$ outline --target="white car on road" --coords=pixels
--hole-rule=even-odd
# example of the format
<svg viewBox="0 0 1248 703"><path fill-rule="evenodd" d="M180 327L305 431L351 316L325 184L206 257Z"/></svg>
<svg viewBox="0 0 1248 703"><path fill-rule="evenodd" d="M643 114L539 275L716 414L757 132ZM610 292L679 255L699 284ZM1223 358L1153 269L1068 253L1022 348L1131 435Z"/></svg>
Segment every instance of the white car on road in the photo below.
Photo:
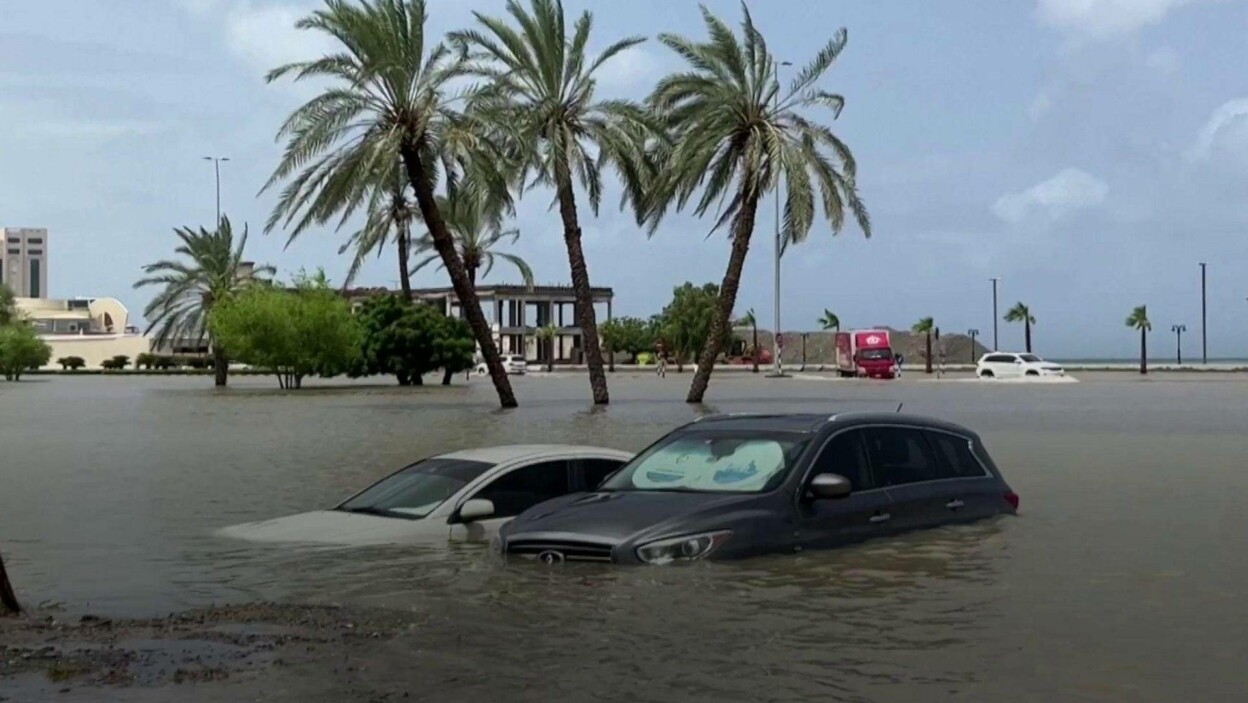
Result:
<svg viewBox="0 0 1248 703"><path fill-rule="evenodd" d="M993 378L997 379L1050 376L1065 376L1065 371L1062 366L1045 360L1033 354L1025 353L992 352L985 355L978 361L976 372L980 378Z"/></svg>
<svg viewBox="0 0 1248 703"><path fill-rule="evenodd" d="M510 375L525 375L527 372L527 362L523 356L517 355L509 355L503 354L501 358L502 365L506 373ZM483 376L488 374L488 366L483 362L477 365L476 370L477 375Z"/></svg>
<svg viewBox="0 0 1248 703"><path fill-rule="evenodd" d="M633 457L631 453L599 447L560 445L515 445L466 450L424 459L397 471L332 508L228 527L217 532L222 536L260 542L355 545L452 541L488 541L504 523L536 504L574 492L593 490L608 476Z"/></svg>

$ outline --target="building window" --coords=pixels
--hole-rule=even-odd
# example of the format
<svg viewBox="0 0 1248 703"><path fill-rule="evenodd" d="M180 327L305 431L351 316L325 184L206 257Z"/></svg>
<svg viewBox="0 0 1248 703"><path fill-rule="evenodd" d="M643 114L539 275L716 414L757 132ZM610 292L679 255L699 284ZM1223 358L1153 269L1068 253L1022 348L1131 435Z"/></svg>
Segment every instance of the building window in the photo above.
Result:
<svg viewBox="0 0 1248 703"><path fill-rule="evenodd" d="M43 249L28 249L28 255L33 256L39 256L43 254Z"/></svg>
<svg viewBox="0 0 1248 703"><path fill-rule="evenodd" d="M9 255L21 255L21 248L13 248L11 247L7 250Z"/></svg>
<svg viewBox="0 0 1248 703"><path fill-rule="evenodd" d="M30 298L39 298L41 289L40 282L40 260L30 260Z"/></svg>
<svg viewBox="0 0 1248 703"><path fill-rule="evenodd" d="M40 237L33 237L27 239L27 244L32 245L42 245L44 240Z"/></svg>
<svg viewBox="0 0 1248 703"><path fill-rule="evenodd" d="M10 236L8 239L8 243L13 244L21 244L21 238L19 237Z"/></svg>

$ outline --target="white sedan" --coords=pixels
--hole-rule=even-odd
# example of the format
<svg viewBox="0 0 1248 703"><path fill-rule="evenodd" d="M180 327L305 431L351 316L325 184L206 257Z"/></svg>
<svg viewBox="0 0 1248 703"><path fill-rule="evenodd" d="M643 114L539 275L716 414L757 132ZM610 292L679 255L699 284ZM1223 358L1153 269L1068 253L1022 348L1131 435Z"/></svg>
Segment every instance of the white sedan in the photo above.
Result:
<svg viewBox="0 0 1248 703"><path fill-rule="evenodd" d="M383 479L332 508L228 527L218 531L222 536L260 542L356 545L450 541L488 541L504 523L536 504L574 492L591 490L632 457L630 453L606 448L562 445L513 445L458 451L421 460Z"/></svg>
<svg viewBox="0 0 1248 703"><path fill-rule="evenodd" d="M527 362L523 356L503 354L500 359L505 372L510 375L525 375L527 372ZM477 375L482 376L488 375L488 367L483 361L477 365L475 370Z"/></svg>
<svg viewBox="0 0 1248 703"><path fill-rule="evenodd" d="M994 379L1051 376L1065 376L1065 371L1062 366L1044 360L1038 356L1028 353L1015 353L993 352L983 356L977 363L977 375L981 378Z"/></svg>

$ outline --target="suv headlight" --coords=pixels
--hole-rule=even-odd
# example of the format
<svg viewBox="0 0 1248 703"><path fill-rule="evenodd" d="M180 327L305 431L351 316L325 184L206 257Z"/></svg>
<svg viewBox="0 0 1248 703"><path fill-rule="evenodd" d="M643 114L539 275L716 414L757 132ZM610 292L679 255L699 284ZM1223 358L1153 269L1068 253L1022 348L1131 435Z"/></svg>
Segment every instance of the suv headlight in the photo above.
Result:
<svg viewBox="0 0 1248 703"><path fill-rule="evenodd" d="M712 553L732 535L730 529L712 532L662 539L637 547L636 554L643 563L659 565L677 561L691 561L704 558Z"/></svg>

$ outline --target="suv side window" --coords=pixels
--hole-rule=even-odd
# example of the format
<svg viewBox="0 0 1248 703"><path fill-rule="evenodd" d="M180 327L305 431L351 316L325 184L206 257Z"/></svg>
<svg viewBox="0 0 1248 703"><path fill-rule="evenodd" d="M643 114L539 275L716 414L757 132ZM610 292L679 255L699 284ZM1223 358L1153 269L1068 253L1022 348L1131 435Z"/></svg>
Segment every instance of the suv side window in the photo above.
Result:
<svg viewBox="0 0 1248 703"><path fill-rule="evenodd" d="M810 476L825 473L839 474L850 480L854 492L872 489L877 487L868 462L864 446L858 430L849 430L836 435L824 447L815 461Z"/></svg>
<svg viewBox="0 0 1248 703"><path fill-rule="evenodd" d="M514 470L495 480L477 492L473 497L487 499L493 502L495 509L494 518L513 517L539 503L570 493L568 462L561 460L535 464Z"/></svg>
<svg viewBox="0 0 1248 703"><path fill-rule="evenodd" d="M583 482L583 490L594 491L610 475L623 466L624 462L619 460L593 458L595 459L585 459L580 462L582 470Z"/></svg>
<svg viewBox="0 0 1248 703"><path fill-rule="evenodd" d="M1013 356L1004 354L998 354L994 355L991 355L984 360L988 363L1012 363L1016 360Z"/></svg>
<svg viewBox="0 0 1248 703"><path fill-rule="evenodd" d="M938 456L942 475L947 478L978 478L986 476L985 471L974 455L971 446L971 441L966 438L942 432L928 431L925 435Z"/></svg>
<svg viewBox="0 0 1248 703"><path fill-rule="evenodd" d="M941 473L938 462L922 431L918 429L898 427L867 428L861 432L867 446L875 476L883 487L896 486L946 478Z"/></svg>

